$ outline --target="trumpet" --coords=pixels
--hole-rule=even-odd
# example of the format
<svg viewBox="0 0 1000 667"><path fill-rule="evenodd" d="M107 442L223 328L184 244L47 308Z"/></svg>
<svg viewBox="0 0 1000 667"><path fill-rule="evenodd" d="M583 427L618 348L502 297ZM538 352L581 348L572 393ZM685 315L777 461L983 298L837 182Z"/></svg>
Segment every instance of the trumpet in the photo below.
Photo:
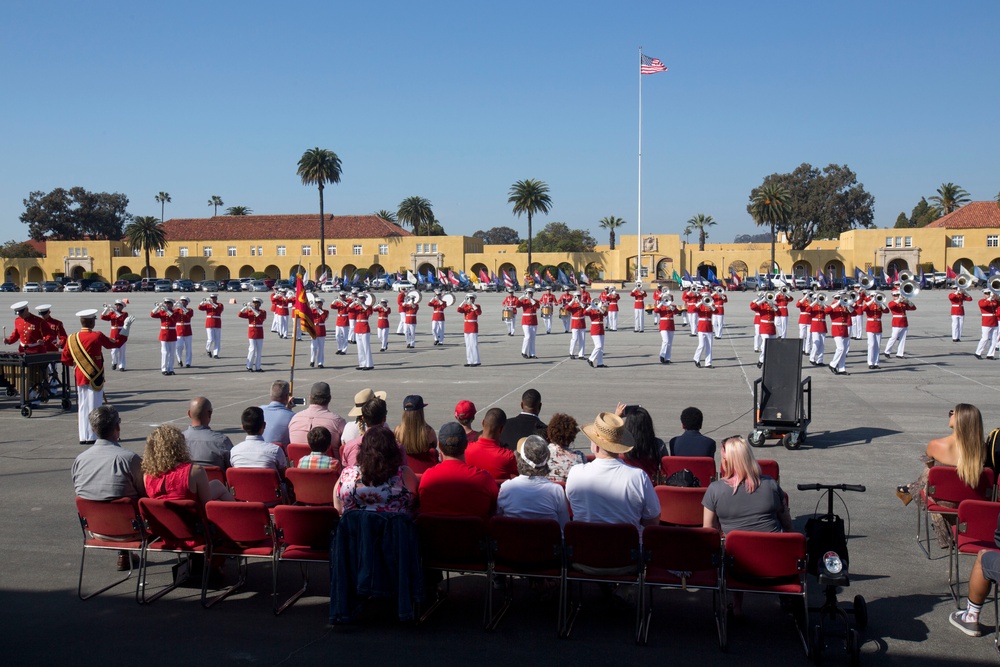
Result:
<svg viewBox="0 0 1000 667"><path fill-rule="evenodd" d="M715 310L714 301L711 296L706 295L706 296L702 298L700 303L704 306L708 306Z"/></svg>
<svg viewBox="0 0 1000 667"><path fill-rule="evenodd" d="M725 288L721 286L715 286L713 289L714 292L718 294L724 294L725 290Z"/></svg>
<svg viewBox="0 0 1000 667"><path fill-rule="evenodd" d="M155 312L161 310L163 310L163 303L161 302L156 302L153 304L152 311Z"/></svg>
<svg viewBox="0 0 1000 667"><path fill-rule="evenodd" d="M200 305L204 305L210 303L210 299L206 297L201 300Z"/></svg>

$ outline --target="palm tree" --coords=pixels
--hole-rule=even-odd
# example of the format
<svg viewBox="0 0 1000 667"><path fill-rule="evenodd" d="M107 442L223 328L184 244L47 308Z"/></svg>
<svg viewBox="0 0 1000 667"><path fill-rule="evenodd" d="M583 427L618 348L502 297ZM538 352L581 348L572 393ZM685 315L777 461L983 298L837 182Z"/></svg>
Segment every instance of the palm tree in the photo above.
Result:
<svg viewBox="0 0 1000 667"><path fill-rule="evenodd" d="M213 216L217 216L217 210L219 206L223 206L224 203L221 197L213 194L208 202L208 205L214 207Z"/></svg>
<svg viewBox="0 0 1000 667"><path fill-rule="evenodd" d="M698 231L699 235L699 251L704 251L705 243L708 237L707 227L717 224L712 217L700 213L687 221L687 226L684 231L684 234L687 235L693 231Z"/></svg>
<svg viewBox="0 0 1000 667"><path fill-rule="evenodd" d="M532 220L535 213L548 213L552 205L547 184L533 179L528 179L515 182L509 189L508 203L513 204L513 212L518 218L523 214L527 214L528 220L528 234L527 238L528 258L528 267L532 266Z"/></svg>
<svg viewBox="0 0 1000 667"><path fill-rule="evenodd" d="M599 225L601 228L609 230L610 246L610 250L615 250L615 244L616 238L615 229L623 226L627 224L623 219L613 216L609 216L599 220Z"/></svg>
<svg viewBox="0 0 1000 667"><path fill-rule="evenodd" d="M163 223L164 217L165 203L168 203L172 201L169 193L161 191L158 195L155 196L155 201L161 204L161 217L160 222Z"/></svg>
<svg viewBox="0 0 1000 667"><path fill-rule="evenodd" d="M249 207L245 206L238 206L240 205L227 208L225 214L229 216L245 216L250 215L254 212Z"/></svg>
<svg viewBox="0 0 1000 667"><path fill-rule="evenodd" d="M933 203L933 208L941 215L946 215L953 212L971 200L969 193L959 186L949 182L941 185L937 190L937 194L929 198L929 201Z"/></svg>
<svg viewBox="0 0 1000 667"><path fill-rule="evenodd" d="M164 248L166 243L166 233L162 223L153 216L138 216L125 228L124 233L127 243L131 248L144 250L145 256L145 277L150 277L150 251Z"/></svg>
<svg viewBox="0 0 1000 667"><path fill-rule="evenodd" d="M336 184L340 182L342 171L340 158L333 151L316 147L304 152L298 163L297 174L301 177L302 185L317 185L319 190L320 212L320 255L325 257L325 231L324 202L323 191L326 183Z"/></svg>
<svg viewBox="0 0 1000 667"><path fill-rule="evenodd" d="M390 211L382 209L375 212L374 215L383 220L387 222L394 223L398 220L395 212Z"/></svg>
<svg viewBox="0 0 1000 667"><path fill-rule="evenodd" d="M775 235L776 225L787 222L790 212L790 192L781 184L770 182L766 182L761 186L752 191L748 211L758 225L771 225L771 261L769 274L773 274L775 265Z"/></svg>
<svg viewBox="0 0 1000 667"><path fill-rule="evenodd" d="M429 233L431 224L435 219L431 206L431 202L425 198L417 196L406 197L399 205L397 212L397 219L402 224L411 226L415 235L420 235L422 225L422 230L425 235Z"/></svg>

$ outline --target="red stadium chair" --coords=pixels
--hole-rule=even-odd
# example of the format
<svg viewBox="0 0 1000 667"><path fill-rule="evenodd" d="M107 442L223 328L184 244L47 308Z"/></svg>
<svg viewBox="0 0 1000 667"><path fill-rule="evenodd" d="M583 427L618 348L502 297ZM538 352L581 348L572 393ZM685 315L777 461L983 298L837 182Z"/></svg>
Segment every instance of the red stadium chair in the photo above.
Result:
<svg viewBox="0 0 1000 667"><path fill-rule="evenodd" d="M660 502L660 519L661 525L667 525L691 527L703 527L703 510L702 501L706 492L706 487L678 487L659 485L653 488Z"/></svg>
<svg viewBox="0 0 1000 667"><path fill-rule="evenodd" d="M202 466L209 480L209 481L216 480L225 485L226 483L225 474L220 466L204 465Z"/></svg>
<svg viewBox="0 0 1000 667"><path fill-rule="evenodd" d="M706 487L717 477L714 458L709 457L664 456L661 460L661 468L665 479L669 478L673 473L686 469L691 471L702 487Z"/></svg>
<svg viewBox="0 0 1000 667"><path fill-rule="evenodd" d="M764 459L758 459L757 461L761 469L762 475L772 477L780 486L780 469L777 461Z"/></svg>
<svg viewBox="0 0 1000 667"><path fill-rule="evenodd" d="M489 562L486 524L480 518L421 514L415 520L424 568L443 572L445 577L445 591L439 590L436 598L421 616L418 622L423 622L446 600L450 590L450 576L452 572L464 574L470 573L487 575L483 580L488 587ZM486 599L484 594L484 627L488 623Z"/></svg>
<svg viewBox="0 0 1000 667"><path fill-rule="evenodd" d="M340 474L340 469L312 469L290 468L286 470L286 477L293 490L296 504L304 505L333 506L333 491Z"/></svg>
<svg viewBox="0 0 1000 667"><path fill-rule="evenodd" d="M131 558L132 554L141 555L146 538L136 499L124 498L111 501L94 501L76 497L76 505L83 534L83 544L78 585L78 595L81 600L87 600L128 580L132 574ZM86 555L90 549L124 551L128 553L129 570L125 577L84 596L82 592L82 585Z"/></svg>
<svg viewBox="0 0 1000 667"><path fill-rule="evenodd" d="M994 481L993 469L984 468L976 488L968 487L958 476L956 467L937 465L929 469L926 490L921 492L927 506L922 512L918 502L918 545L930 559L930 515L937 514L952 522L957 517L958 505L965 500L985 500L991 498ZM920 536L920 518L923 514L924 538ZM941 502L953 503L955 507L945 507Z"/></svg>
<svg viewBox="0 0 1000 667"><path fill-rule="evenodd" d="M332 507L308 507L283 505L275 508L273 517L276 545L273 578L274 614L279 615L298 600L308 589L308 565L318 563L329 566L329 548L331 536L339 517L337 510ZM280 563L295 562L299 563L302 577L302 587L282 603L278 602L278 572Z"/></svg>
<svg viewBox="0 0 1000 667"><path fill-rule="evenodd" d="M420 454L407 454L407 466L416 474L421 475L429 469L439 463L439 456L437 448L430 448L427 452Z"/></svg>
<svg viewBox="0 0 1000 667"><path fill-rule="evenodd" d="M271 564L273 578L274 540L270 516L266 504L257 502L238 502L210 501L205 505L205 510L213 555L235 557L237 561L238 575L237 582L223 590L211 600L207 600L207 577L203 577L201 593L202 606L207 609L242 588L246 581L249 559L267 560Z"/></svg>
<svg viewBox="0 0 1000 667"><path fill-rule="evenodd" d="M140 560L139 587L136 600L141 604L150 604L186 581L188 577L193 556L203 556L202 581L206 580L210 569L211 545L207 540L203 513L197 502L192 500L166 500L143 498L139 500L139 510L146 531L149 535ZM148 589L147 580L150 553L173 554L177 559L173 582L147 598Z"/></svg>
<svg viewBox="0 0 1000 667"><path fill-rule="evenodd" d="M286 457L288 461L289 468L298 466L298 463L301 458L310 454L311 453L311 449L308 444L292 443L287 446Z"/></svg>
<svg viewBox="0 0 1000 667"><path fill-rule="evenodd" d="M667 526L653 526L645 528L642 535L643 549L646 564L643 580L641 604L644 611L641 633L641 644L647 642L653 609L653 590L665 588L685 590L696 589L705 589L713 591L713 607L719 646L724 651L726 647L726 612L724 604L722 536L719 531L709 528L690 528Z"/></svg>
<svg viewBox="0 0 1000 667"><path fill-rule="evenodd" d="M285 503L285 497L280 477L275 470L268 468L229 468L226 473L228 485L232 490L234 498L239 501L250 502L260 502L270 507Z"/></svg>
<svg viewBox="0 0 1000 667"><path fill-rule="evenodd" d="M949 554L949 587L957 608L961 609L960 600L960 562L962 554L976 556L982 550L998 550L994 540L994 535L997 528L1000 511L1000 503L982 500L963 500L958 508L957 522L953 532L954 538Z"/></svg>

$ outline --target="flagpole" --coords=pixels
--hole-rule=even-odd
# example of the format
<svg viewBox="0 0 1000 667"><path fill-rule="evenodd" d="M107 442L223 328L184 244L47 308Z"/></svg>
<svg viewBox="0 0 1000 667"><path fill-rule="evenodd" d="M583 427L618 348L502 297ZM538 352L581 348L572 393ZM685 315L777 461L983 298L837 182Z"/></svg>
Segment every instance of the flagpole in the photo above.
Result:
<svg viewBox="0 0 1000 667"><path fill-rule="evenodd" d="M292 344L290 366L289 394L293 395L295 364L297 335L300 328L299 315L296 313L293 319L294 329L292 333Z"/></svg>
<svg viewBox="0 0 1000 667"><path fill-rule="evenodd" d="M641 274L642 241L641 228L642 158L642 49L640 45L639 50L640 59L639 82L639 97L638 126L638 194L637 217L637 260L635 280L641 280Z"/></svg>

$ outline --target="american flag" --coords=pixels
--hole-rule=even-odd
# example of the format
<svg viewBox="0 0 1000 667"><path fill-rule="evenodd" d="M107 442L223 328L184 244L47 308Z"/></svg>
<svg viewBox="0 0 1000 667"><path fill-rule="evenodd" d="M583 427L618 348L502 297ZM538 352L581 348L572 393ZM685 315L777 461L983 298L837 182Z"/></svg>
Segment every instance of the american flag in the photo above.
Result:
<svg viewBox="0 0 1000 667"><path fill-rule="evenodd" d="M640 58L640 72L644 75L667 71L668 69L658 58L651 58L641 53Z"/></svg>

